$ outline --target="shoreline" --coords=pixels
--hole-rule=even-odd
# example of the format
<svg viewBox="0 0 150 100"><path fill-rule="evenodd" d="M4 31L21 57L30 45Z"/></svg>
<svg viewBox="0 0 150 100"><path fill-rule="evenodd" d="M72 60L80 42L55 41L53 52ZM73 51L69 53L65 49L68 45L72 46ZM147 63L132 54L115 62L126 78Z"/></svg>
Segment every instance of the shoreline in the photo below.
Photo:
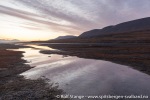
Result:
<svg viewBox="0 0 150 100"><path fill-rule="evenodd" d="M53 86L53 83L49 82L48 84L49 80L42 78L35 80L25 79L23 76L19 75L19 74L32 68L31 66L24 64L26 61L20 58L23 57L22 53L24 52L19 51L5 50L8 49L12 49L27 48L27 46L22 46L10 44L0 44L0 65L0 80L1 78L0 85L0 99L3 100L21 100L34 100L32 99L41 100L46 100L51 99L51 100L55 99L55 100L59 99L55 96L58 95L64 94L64 91L60 89L58 89L58 86ZM69 100L67 99L62 99L65 100ZM61 100L60 98L59 100Z"/></svg>
<svg viewBox="0 0 150 100"><path fill-rule="evenodd" d="M103 60L112 62L124 65L126 65L134 69L138 70L147 74L150 75L150 49L149 44L145 45L134 45L133 47L129 46L124 46L126 47L120 46L87 46L80 44L82 45L76 46L78 45L74 45L56 44L42 44L43 46L47 46L52 48L55 49L59 49L57 50L42 50L39 52L46 54L55 54L75 56L82 58L91 59ZM59 50L61 51L58 51Z"/></svg>
<svg viewBox="0 0 150 100"><path fill-rule="evenodd" d="M60 89L59 90L57 86L52 88L52 84L48 84L46 79L42 79L34 80L26 79L22 76L18 75L18 74L31 68L29 65L23 64L27 61L21 59L22 55L23 52L19 51L15 51L7 50L5 49L11 49L15 48L15 49L19 48L23 48L23 46L19 47L6 45L4 47L0 46L0 52L4 52L0 54L0 60L0 61L5 62L5 64L11 63L11 66L8 66L8 69L6 65L0 65L1 69L3 66L3 70L0 70L0 77L2 80L0 84L0 99L3 100L9 100L12 98L18 98L15 100L20 100L21 96L24 98L31 100L37 98L35 99L40 100L46 97L51 98L51 97L57 99L55 96L59 94L64 94L64 91ZM135 69L150 75L149 59L147 57L149 57L149 53L150 47L146 46L143 46L143 48L136 46L134 48L128 47L124 47L102 46L98 47L88 46L84 46L80 45L79 47L75 47L72 45L61 45L63 44L51 45L48 44L44 45L42 43L42 46L47 46L55 49L57 50L41 50L40 53L51 54L58 54L66 56L68 55L72 56L76 56L82 58L91 59L104 60L120 64L129 66ZM8 57L11 57L15 60L13 60ZM12 62L7 62L8 61L8 59ZM9 72L9 75L5 74ZM5 59L6 60L2 60L1 58ZM12 72L16 72L14 73L12 75ZM15 68L10 68L13 67ZM6 76L1 76L4 75ZM45 91L44 93L42 92Z"/></svg>

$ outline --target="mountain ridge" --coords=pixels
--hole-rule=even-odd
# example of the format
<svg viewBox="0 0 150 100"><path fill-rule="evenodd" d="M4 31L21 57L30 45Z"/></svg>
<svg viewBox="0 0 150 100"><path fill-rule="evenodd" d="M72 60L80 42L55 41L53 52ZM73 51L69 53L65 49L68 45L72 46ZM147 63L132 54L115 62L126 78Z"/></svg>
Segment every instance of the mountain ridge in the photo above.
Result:
<svg viewBox="0 0 150 100"><path fill-rule="evenodd" d="M145 17L147 18L143 18L129 21L125 22L115 25L107 26L101 29L95 29L88 31L84 32L80 35L77 37L85 38L92 37L103 36L113 34L128 32L143 30L150 29L150 17Z"/></svg>
<svg viewBox="0 0 150 100"><path fill-rule="evenodd" d="M63 39L67 39L76 38L78 36L69 35L65 35L67 36L60 36L54 39L55 40Z"/></svg>

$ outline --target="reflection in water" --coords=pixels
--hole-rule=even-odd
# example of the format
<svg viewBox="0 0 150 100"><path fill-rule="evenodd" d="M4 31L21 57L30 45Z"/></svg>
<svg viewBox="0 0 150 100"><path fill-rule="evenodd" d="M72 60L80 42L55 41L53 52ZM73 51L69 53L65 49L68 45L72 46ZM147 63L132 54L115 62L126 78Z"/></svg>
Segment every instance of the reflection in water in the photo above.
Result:
<svg viewBox="0 0 150 100"><path fill-rule="evenodd" d="M146 95L150 95L150 84L149 86L150 81L150 77L146 74L140 72L130 68L127 66L117 64L106 61L98 60L85 59L81 58L68 56L68 57L63 58L62 55L50 54L52 55L43 54L39 53L38 49L31 48L27 48L23 49L19 49L22 51L25 51L24 55L24 59L29 61L28 65L29 64L32 66L37 66L21 74L28 78L35 79L44 76L47 78L49 78L52 82L59 83L60 87L60 88L64 89L67 93L71 94L82 95L99 95L106 94L125 95L130 95L132 94L137 95L135 94L142 95L140 94ZM39 49L46 49L42 45Z"/></svg>
<svg viewBox="0 0 150 100"><path fill-rule="evenodd" d="M34 45L28 45L27 46L35 48L34 49L47 50L54 50L56 49L50 48L46 46Z"/></svg>

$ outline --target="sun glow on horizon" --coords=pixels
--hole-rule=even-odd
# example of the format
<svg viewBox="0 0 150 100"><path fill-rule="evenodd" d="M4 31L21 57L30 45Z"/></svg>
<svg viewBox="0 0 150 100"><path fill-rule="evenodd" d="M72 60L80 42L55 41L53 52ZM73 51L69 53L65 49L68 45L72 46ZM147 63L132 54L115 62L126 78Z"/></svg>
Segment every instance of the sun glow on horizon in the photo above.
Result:
<svg viewBox="0 0 150 100"><path fill-rule="evenodd" d="M36 30L28 29L20 27L14 26L9 26L5 27L0 25L1 29L0 30L1 38L6 39L17 39L26 41L39 40L46 40L56 38L58 36L60 35L52 31L48 30Z"/></svg>
<svg viewBox="0 0 150 100"><path fill-rule="evenodd" d="M64 35L68 35L73 32L69 30L69 32L66 31L68 31L68 27L64 25L70 25L72 24L64 20L59 20L55 19L53 20L49 20L48 16L41 17L44 16L40 14L35 11L37 10L29 8L24 5L19 5L19 3L14 1L8 0L5 1L0 1L0 28L0 39L6 39L10 40L12 39L16 39L24 41L48 40L53 39L59 36ZM10 1L12 2L7 2ZM76 32L75 30L74 32ZM15 3L12 3L13 2Z"/></svg>
<svg viewBox="0 0 150 100"><path fill-rule="evenodd" d="M16 39L24 41L30 41L43 40L47 40L52 39L57 37L61 34L65 34L65 32L51 30L51 29L42 24L40 24L28 21L27 22L24 20L18 19L11 16L3 15L4 16L0 16L0 24L1 22L0 27L1 27L0 30L0 39L7 39L11 40L12 39ZM23 24L26 23L28 24Z"/></svg>

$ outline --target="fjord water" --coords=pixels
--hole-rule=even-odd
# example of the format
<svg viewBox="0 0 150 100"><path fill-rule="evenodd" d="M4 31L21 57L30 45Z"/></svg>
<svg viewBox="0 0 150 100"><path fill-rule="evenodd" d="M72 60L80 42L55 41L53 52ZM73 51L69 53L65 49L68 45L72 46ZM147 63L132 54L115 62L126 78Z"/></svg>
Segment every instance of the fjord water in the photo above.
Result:
<svg viewBox="0 0 150 100"><path fill-rule="evenodd" d="M146 74L142 73L127 66L123 65L116 64L108 61L89 59L80 58L73 56L68 56L66 57L62 55L52 54L43 54L39 53L39 51L44 49L49 50L53 49L44 46L30 45L32 47L36 47L34 48L28 48L18 49L21 51L25 51L23 59L27 60L28 62L27 64L31 65L33 68L21 74L30 79L36 79L44 76L45 77L51 80L51 82L57 83L59 84L59 88L63 89L67 94L76 95L101 95L105 94L116 95L150 95L150 76Z"/></svg>

